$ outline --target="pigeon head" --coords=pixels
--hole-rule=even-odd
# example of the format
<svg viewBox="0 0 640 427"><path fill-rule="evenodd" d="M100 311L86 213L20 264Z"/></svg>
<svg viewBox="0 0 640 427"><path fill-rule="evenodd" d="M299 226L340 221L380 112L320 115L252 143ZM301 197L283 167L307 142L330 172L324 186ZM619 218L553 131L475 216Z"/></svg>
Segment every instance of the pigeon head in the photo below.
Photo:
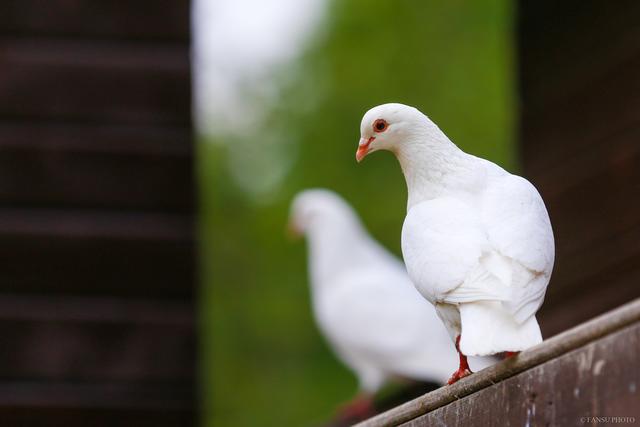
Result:
<svg viewBox="0 0 640 427"><path fill-rule="evenodd" d="M309 189L301 192L296 195L291 205L289 223L289 229L291 234L299 236L306 235L315 231L321 232L329 227L340 227L346 225L351 225L358 222L357 218L351 207L339 196L335 193L329 190L323 189Z"/></svg>
<svg viewBox="0 0 640 427"><path fill-rule="evenodd" d="M397 155L410 146L418 144L423 144L425 140L429 140L430 135L434 137L434 141L441 139L440 134L444 136L434 123L425 115L416 108L398 103L389 103L374 107L366 112L362 120L360 129L361 135L355 159L359 162L369 153L380 150L388 150Z"/></svg>

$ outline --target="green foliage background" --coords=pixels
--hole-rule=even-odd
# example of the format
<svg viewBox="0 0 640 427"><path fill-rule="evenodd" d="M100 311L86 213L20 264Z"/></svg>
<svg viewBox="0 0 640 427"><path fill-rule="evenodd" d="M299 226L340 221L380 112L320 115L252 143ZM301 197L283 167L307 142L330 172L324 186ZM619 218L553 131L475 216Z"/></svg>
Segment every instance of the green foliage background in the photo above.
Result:
<svg viewBox="0 0 640 427"><path fill-rule="evenodd" d="M201 140L198 153L201 196L201 295L203 396L204 424L208 426L277 426L318 425L332 413L338 403L348 400L356 390L356 380L333 356L314 326L310 309L304 244L287 241L284 232L290 199L299 190L310 187L326 187L336 190L354 205L373 235L399 255L399 236L406 205L406 186L396 161L390 153L376 153L357 166L354 158L361 117L368 108L388 101L414 105L427 114L464 150L493 160L511 170L516 168L513 139L515 109L512 29L513 11L508 0L444 1L379 0L335 0L330 3L324 24L299 58L275 74L274 79L280 89L277 97L256 97L255 102L267 111L265 120L241 137L220 137L218 141ZM259 193L246 190L238 176L257 182L275 180L279 184Z"/></svg>

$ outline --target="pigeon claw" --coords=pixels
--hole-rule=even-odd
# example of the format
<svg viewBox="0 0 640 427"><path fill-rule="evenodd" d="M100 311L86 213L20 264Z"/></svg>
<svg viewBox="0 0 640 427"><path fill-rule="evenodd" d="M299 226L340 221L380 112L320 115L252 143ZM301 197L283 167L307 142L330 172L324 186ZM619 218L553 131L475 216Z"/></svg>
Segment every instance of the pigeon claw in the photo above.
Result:
<svg viewBox="0 0 640 427"><path fill-rule="evenodd" d="M457 335L455 342L455 348L458 353L459 357L459 368L453 374L447 382L448 386L467 376L473 372L470 369L467 358L460 350L460 345L461 335Z"/></svg>
<svg viewBox="0 0 640 427"><path fill-rule="evenodd" d="M459 368L458 370L454 372L447 382L448 386L453 384L462 378L463 378L473 373L467 368Z"/></svg>

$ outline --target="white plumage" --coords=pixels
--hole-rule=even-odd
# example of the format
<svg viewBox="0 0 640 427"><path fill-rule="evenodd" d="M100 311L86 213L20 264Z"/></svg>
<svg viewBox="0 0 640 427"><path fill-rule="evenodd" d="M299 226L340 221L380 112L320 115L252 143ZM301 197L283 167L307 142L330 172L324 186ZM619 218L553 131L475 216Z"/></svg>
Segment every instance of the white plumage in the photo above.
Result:
<svg viewBox="0 0 640 427"><path fill-rule="evenodd" d="M444 383L451 370L455 368L454 351L449 342L449 338L434 310L417 292L409 279L402 263L371 238L350 206L336 194L327 190L315 189L301 192L293 201L291 212L291 226L307 236L313 310L319 327L338 356L358 377L361 390L367 394L375 393L388 378L396 376ZM482 367L488 365L489 360L476 360L477 366Z"/></svg>
<svg viewBox="0 0 640 427"><path fill-rule="evenodd" d="M485 355L523 350L541 342L542 338L535 315L542 303L551 275L554 259L554 239L546 208L536 189L527 180L509 173L493 163L465 153L452 143L436 125L417 109L400 104L385 104L369 110L362 119L360 144L356 158L360 161L367 153L382 149L392 151L399 161L407 182L408 192L408 208L402 232L402 251L409 275L419 292L434 305L453 339L460 334L460 351L466 355Z"/></svg>

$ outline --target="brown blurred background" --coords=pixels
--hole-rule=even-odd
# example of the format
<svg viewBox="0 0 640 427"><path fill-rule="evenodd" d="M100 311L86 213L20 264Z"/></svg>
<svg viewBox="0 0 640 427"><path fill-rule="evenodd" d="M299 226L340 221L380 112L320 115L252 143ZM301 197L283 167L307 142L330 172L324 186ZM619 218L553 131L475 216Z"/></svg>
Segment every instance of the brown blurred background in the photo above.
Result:
<svg viewBox="0 0 640 427"><path fill-rule="evenodd" d="M191 425L195 422L194 242L193 231L194 200L189 49L189 1L174 0L122 2L106 0L5 0L0 3L0 335L0 423L4 425L38 426Z"/></svg>
<svg viewBox="0 0 640 427"><path fill-rule="evenodd" d="M545 1L519 1L518 37L519 82L521 105L520 144L525 175L537 186L548 207L556 239L556 262L545 302L538 316L546 338L640 296L640 3L632 1L611 3L599 0Z"/></svg>

